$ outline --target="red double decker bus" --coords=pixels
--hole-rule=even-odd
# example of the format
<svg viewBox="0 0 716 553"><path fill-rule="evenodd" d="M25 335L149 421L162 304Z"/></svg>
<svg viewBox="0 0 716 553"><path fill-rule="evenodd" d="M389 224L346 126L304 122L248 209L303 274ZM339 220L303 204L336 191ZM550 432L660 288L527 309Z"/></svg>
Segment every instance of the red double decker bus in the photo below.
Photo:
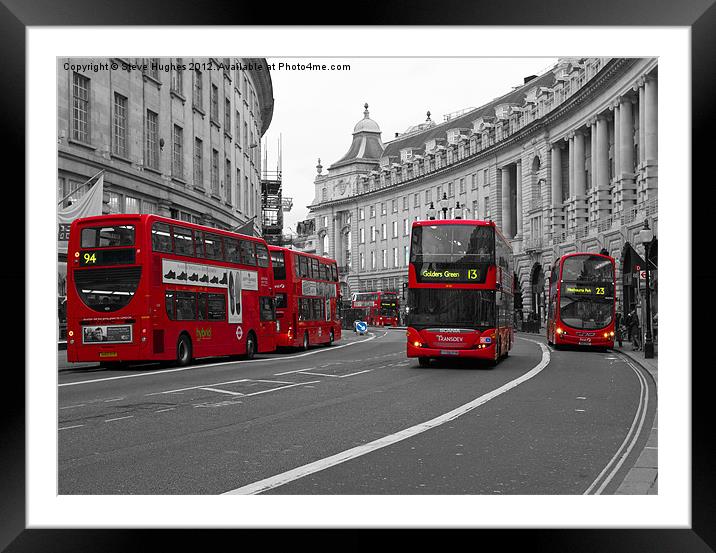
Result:
<svg viewBox="0 0 716 553"><path fill-rule="evenodd" d="M377 291L375 292L357 292L352 295L351 307L356 308L366 308L368 309L366 322L370 325L389 326L399 326L399 298L397 292L389 291Z"/></svg>
<svg viewBox="0 0 716 553"><path fill-rule="evenodd" d="M338 312L339 300L339 288L337 264L335 260L276 246L269 246L273 269L278 323L277 347L299 347L305 349L314 344L323 344L330 345L341 338L341 326Z"/></svg>
<svg viewBox="0 0 716 553"><path fill-rule="evenodd" d="M419 220L413 223L410 249L407 312L407 357L417 357L421 366L427 366L431 358L451 357L484 359L494 364L507 355L514 341L513 318L513 259L511 247L492 221L468 220Z"/></svg>
<svg viewBox="0 0 716 553"><path fill-rule="evenodd" d="M615 291L616 281L615 260L610 256L593 253L575 253L562 256L555 263L550 278L547 329L547 342L557 348L562 345L587 346L610 348L614 347L616 296Z"/></svg>
<svg viewBox="0 0 716 553"><path fill-rule="evenodd" d="M256 352L275 351L276 322L272 271L268 249L264 240L153 215L125 214L90 217L72 222L68 247L67 300L67 357L70 362L98 362L108 364L129 361L175 361L180 365L189 364L194 358L242 354L251 359Z"/></svg>

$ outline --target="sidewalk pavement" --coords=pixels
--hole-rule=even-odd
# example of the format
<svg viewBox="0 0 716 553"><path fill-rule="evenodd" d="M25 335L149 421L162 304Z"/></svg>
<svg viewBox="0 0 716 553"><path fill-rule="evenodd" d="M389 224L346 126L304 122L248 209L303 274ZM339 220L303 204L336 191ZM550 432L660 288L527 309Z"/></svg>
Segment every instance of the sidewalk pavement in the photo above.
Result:
<svg viewBox="0 0 716 553"><path fill-rule="evenodd" d="M658 411L657 409L647 442L633 467L631 468L615 493L617 495L658 495ZM634 351L632 344L625 341L622 346L615 345L614 351L623 354L633 362L639 365L649 373L658 387L658 345L654 344L654 359L645 359L643 350ZM546 337L546 328L541 327L539 334Z"/></svg>

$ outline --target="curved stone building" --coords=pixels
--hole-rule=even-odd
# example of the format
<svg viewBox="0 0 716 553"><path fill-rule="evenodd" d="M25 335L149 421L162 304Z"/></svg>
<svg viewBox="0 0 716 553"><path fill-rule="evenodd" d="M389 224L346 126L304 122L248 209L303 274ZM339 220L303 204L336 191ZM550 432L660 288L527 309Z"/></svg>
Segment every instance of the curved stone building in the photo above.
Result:
<svg viewBox="0 0 716 553"><path fill-rule="evenodd" d="M658 233L657 200L658 177L657 124L657 59L565 58L545 74L527 77L522 85L483 106L450 115L440 124L428 119L383 144L379 125L371 119L366 105L363 119L355 126L349 151L324 174L320 161L315 182L316 195L310 211L315 220L317 252L336 258L341 269L344 295L355 291L398 289L406 282L410 227L412 221L424 218L431 203L442 213L439 199L447 198L446 214L449 218L460 208L465 218L493 219L511 240L515 254L517 297L525 314L535 312L544 321L546 285L553 262L563 253L606 250L618 260L618 299L621 309L630 309L638 300L638 280L632 272L640 256L637 236L647 218L654 233ZM650 251L657 252L655 240Z"/></svg>
<svg viewBox="0 0 716 553"><path fill-rule="evenodd" d="M73 59L61 58L58 62L58 189L58 210L79 198L89 187L82 184L104 169L104 213L153 213L224 229L232 229L243 225L260 235L261 185L261 139L271 122L274 104L272 82L265 59L256 58L137 58ZM60 241L59 294L63 295L62 243Z"/></svg>

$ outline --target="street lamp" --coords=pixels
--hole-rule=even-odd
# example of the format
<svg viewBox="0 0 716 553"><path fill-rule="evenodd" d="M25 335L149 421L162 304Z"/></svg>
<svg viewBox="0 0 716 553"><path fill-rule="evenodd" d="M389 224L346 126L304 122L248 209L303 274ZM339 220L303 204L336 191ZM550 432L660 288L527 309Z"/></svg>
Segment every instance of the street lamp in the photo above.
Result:
<svg viewBox="0 0 716 553"><path fill-rule="evenodd" d="M427 211L428 218L431 220L434 220L436 215L436 210L434 206L432 201L431 201L429 209Z"/></svg>
<svg viewBox="0 0 716 553"><path fill-rule="evenodd" d="M645 251L645 260L646 310L646 334L644 342L644 358L654 358L654 347L651 330L651 317L650 284L650 274L649 245L653 238L653 232L649 227L648 220L645 220L643 229L639 233L639 240L644 245Z"/></svg>
<svg viewBox="0 0 716 553"><path fill-rule="evenodd" d="M456 202L455 213L455 219L462 219L464 214L464 206L461 206L459 201Z"/></svg>
<svg viewBox="0 0 716 553"><path fill-rule="evenodd" d="M445 192L444 191L443 196L443 197L440 201L440 205L441 209L443 212L443 219L447 219L447 217L448 205L449 201Z"/></svg>

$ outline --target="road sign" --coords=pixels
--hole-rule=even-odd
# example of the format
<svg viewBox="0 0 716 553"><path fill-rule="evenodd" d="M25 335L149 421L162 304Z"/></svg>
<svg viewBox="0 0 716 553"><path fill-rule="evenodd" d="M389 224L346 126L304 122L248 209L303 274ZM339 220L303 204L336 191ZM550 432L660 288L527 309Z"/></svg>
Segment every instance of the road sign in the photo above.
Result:
<svg viewBox="0 0 716 553"><path fill-rule="evenodd" d="M366 323L362 321L356 321L355 325L356 327L356 331L361 334L365 333L367 330L367 323Z"/></svg>
<svg viewBox="0 0 716 553"><path fill-rule="evenodd" d="M647 271L643 270L639 272L640 276L640 279L645 280L646 278L646 272Z"/></svg>

